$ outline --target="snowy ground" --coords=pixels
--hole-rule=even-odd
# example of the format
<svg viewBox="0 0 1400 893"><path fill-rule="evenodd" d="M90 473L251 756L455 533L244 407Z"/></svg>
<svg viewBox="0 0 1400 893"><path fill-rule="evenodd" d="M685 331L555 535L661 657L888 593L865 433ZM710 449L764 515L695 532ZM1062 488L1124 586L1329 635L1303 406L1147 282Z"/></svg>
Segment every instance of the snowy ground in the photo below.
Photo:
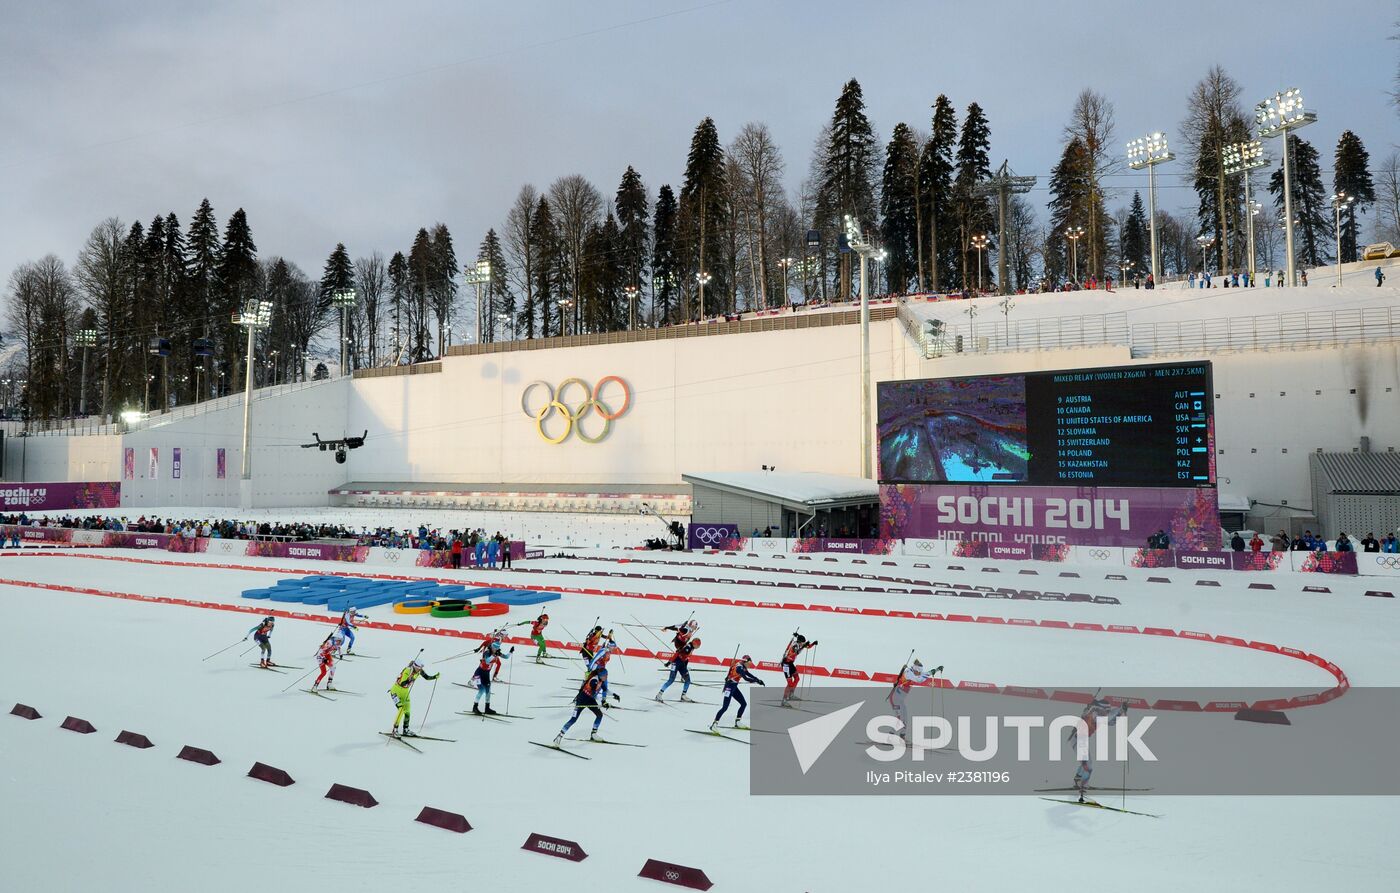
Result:
<svg viewBox="0 0 1400 893"><path fill-rule="evenodd" d="M605 733L645 749L574 744L590 763L529 745L552 738L568 712L555 706L572 692L578 672L511 661L492 703L531 718L492 724L453 713L469 707L469 660L436 663L477 643L420 632L363 630L359 649L378 658L343 662L336 682L355 692L332 703L298 691L295 678L250 668L241 646L204 662L200 658L244 636L253 616L212 609L117 599L0 583L0 606L12 632L0 653L0 707L23 701L45 714L38 722L0 716L0 888L19 890L301 890L321 882L346 890L457 890L472 885L665 889L635 875L648 856L704 869L720 891L1083 889L1087 870L1152 890L1391 889L1400 865L1389 831L1400 815L1392 798L1129 798L1128 806L1166 814L1161 821L1098 813L1017 797L750 798L746 747L685 732L708 724L714 706L650 704L661 674L638 658L615 662L613 676L626 709L605 721ZM1333 679L1311 664L1247 649L1152 637L700 605L702 652L727 657L737 648L772 661L796 624L822 643L815 660L821 666L895 672L910 648L947 668L951 679L1048 686L1279 685L1320 691ZM1079 568L1081 580L1056 580L1062 566L1004 564L1042 571L1016 583L1116 596L1121 605L989 600L803 589L783 591L782 601L1197 630L1297 647L1332 659L1359 685L1400 685L1400 603L1361 596L1365 582L1328 577L1331 595L1302 593L1317 578L1271 573L1277 592L1248 591L1246 575L1172 571L1173 585L1145 583L1147 572L1127 570L1128 582L1103 581L1103 569ZM0 556L0 579L236 604L240 590L296 574L376 572L381 569L339 563L237 558L240 570L207 567L210 557L106 549L78 555ZM547 606L558 639L600 623L683 621L690 607L642 599L571 594ZM496 572L488 581L756 600L775 597L769 586ZM419 647L443 680L414 689L414 724L457 743L422 742L422 756L379 736L394 714L384 689ZM273 639L281 662L306 668L326 625L283 620ZM1008 573L952 572L945 563L894 559L899 574L1004 586ZM531 831L574 840L590 854L580 865L520 850ZM704 569L708 577L795 582L789 559L743 558L762 570ZM582 559L530 563L562 570L657 570L610 550ZM461 836L412 823L424 804L464 813L475 829ZM381 804L367 811L322 799L333 782L369 789ZM285 769L298 783L285 790L243 777L255 759ZM377 608L372 619L485 631L492 622L401 617ZM209 748L224 762L208 768L173 758L183 744ZM148 735L157 747L138 751L111 742L122 728ZM56 728L67 714L90 720L99 732L86 737ZM836 573L868 571L843 557L819 567ZM665 555L710 567L734 557ZM409 573L474 581L479 574L423 570ZM1217 577L1220 588L1189 585L1199 577ZM531 618L533 609L513 609L509 621ZM717 701L715 688L699 688L693 696Z"/></svg>

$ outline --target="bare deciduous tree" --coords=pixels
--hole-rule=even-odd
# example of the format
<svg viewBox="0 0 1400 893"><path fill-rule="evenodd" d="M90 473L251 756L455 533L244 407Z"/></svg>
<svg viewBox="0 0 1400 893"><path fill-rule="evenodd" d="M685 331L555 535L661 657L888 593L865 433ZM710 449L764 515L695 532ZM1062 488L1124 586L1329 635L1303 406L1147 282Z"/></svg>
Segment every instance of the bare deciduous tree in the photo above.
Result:
<svg viewBox="0 0 1400 893"><path fill-rule="evenodd" d="M1104 176L1116 170L1118 165L1118 153L1114 144L1115 113L1112 103L1103 95L1091 89L1085 89L1077 96L1065 134L1067 139L1079 139L1084 147L1085 176L1088 182L1090 212L1088 216L1089 271L1102 276L1107 259L1100 254L1107 242L1107 234L1103 231L1105 222L1100 212L1107 200L1102 183Z"/></svg>
<svg viewBox="0 0 1400 893"><path fill-rule="evenodd" d="M374 251L367 257L358 258L355 263L358 297L354 333L363 335L363 344L357 346L370 367L378 365L379 349L381 336L383 307L388 290L388 282L385 259L380 252Z"/></svg>
<svg viewBox="0 0 1400 893"><path fill-rule="evenodd" d="M758 299L761 307L768 307L768 283L772 274L768 248L772 235L769 224L775 200L781 200L781 180L785 166L779 149L766 124L751 122L741 129L731 144L728 152L738 165L743 189L735 194L736 203L742 207L748 238L751 270L756 269Z"/></svg>

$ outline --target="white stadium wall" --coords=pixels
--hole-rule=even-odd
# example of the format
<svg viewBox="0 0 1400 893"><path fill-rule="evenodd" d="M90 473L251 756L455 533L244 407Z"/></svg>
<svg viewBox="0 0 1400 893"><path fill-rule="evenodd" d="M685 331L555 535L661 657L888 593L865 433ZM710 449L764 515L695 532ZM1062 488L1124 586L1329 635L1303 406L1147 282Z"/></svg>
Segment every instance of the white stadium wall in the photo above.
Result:
<svg viewBox="0 0 1400 893"><path fill-rule="evenodd" d="M539 485L678 484L682 473L777 468L853 475L859 473L859 333L855 325L447 357L440 373L329 381L255 400L255 505L326 505L328 489L353 481ZM1350 451L1367 435L1374 450L1400 449L1400 351L1392 344L1308 350L1130 357L1126 347L924 358L896 320L872 323L872 376L880 380L1200 359L1213 362L1216 394L1218 467L1222 489L1260 501L1311 510L1307 454L1315 450ZM177 419L123 436L11 438L7 447L6 474L17 480L22 449L27 480L120 480L123 447L136 450L136 480L124 482L124 502L130 505L237 505L241 404ZM558 445L543 441L519 404L526 386L538 379L554 386L574 376L592 384L610 374L625 380L632 391L631 405L600 444L588 444L575 435ZM334 437L369 430L369 441L341 466L328 454L297 448L315 431ZM227 478L216 479L213 456L220 446L227 450ZM172 447L182 448L182 478L173 479L169 462ZM159 474L149 479L147 450L160 449ZM610 384L602 396L616 405L619 391ZM599 419L588 417L585 430L597 434ZM567 401L576 406L582 391L571 387ZM547 430L561 431L557 416Z"/></svg>
<svg viewBox="0 0 1400 893"><path fill-rule="evenodd" d="M676 484L685 471L756 470L766 464L785 469L850 474L859 473L859 338L856 326L844 326L448 357L437 374L359 379L351 396L348 431L370 430L371 441L351 455L349 480L368 481L476 482L481 483ZM631 389L631 405L600 444L584 443L576 434L559 444L545 442L521 407L522 394L532 381L542 381L555 388L569 378L579 377L590 386L606 376L619 376ZM872 373L877 380L903 375L903 335L893 321L872 323ZM611 383L601 395L616 411L621 391ZM595 437L601 428L598 417L584 417L585 429ZM563 433L557 411L545 428L550 434ZM566 401L577 407L583 390L571 385ZM547 396L538 388L530 400L542 403Z"/></svg>

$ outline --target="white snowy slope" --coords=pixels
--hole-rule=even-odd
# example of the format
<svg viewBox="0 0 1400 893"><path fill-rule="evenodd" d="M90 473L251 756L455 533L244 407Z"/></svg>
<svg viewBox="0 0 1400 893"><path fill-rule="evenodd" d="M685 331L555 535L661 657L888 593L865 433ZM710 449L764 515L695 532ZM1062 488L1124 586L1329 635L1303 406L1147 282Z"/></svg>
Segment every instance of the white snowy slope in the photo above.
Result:
<svg viewBox="0 0 1400 893"><path fill-rule="evenodd" d="M0 890L300 890L327 883L340 890L458 890L470 887L668 889L635 876L649 856L705 869L719 890L1009 889L1076 890L1106 869L1148 890L1390 889L1400 866L1389 832L1400 815L1395 798L1128 798L1128 806L1166 815L1159 820L1093 812L1025 797L748 797L748 747L685 732L708 725L715 706L651 704L662 673L639 657L614 660L612 676L625 708L604 721L604 734L644 749L572 743L587 762L528 744L551 739L565 718L578 670L535 666L519 646L493 696L493 707L530 718L501 723L456 715L471 704L469 658L440 663L477 640L366 628L356 649L378 659L347 660L337 668L337 685L355 692L331 702L301 692L296 677L252 669L241 645L206 661L201 658L244 637L256 615L0 584L0 604L9 632L0 651L0 707L31 704L44 719L0 718ZM753 585L578 575L662 570L611 551L526 565L565 574L410 571L425 576L506 583L1191 629L1296 647L1331 658L1358 684L1400 684L1400 602L1362 596L1367 581L1326 578L1332 594L1302 593L1316 578L1274 573L1274 592L1248 591L1249 575L1169 571L1173 584L1147 583L1150 572L1127 570L1129 581L1104 581L1102 569L1004 563L895 562L883 572L978 585L1008 585L1116 596L1121 605L974 599L760 586L757 581L812 582L773 559L666 555L668 574L755 580ZM552 639L582 634L596 619L633 648L650 633L620 623L675 624L695 608L706 654L728 657L736 648L773 661L796 626L820 642L817 664L873 671L896 671L911 647L956 679L1037 685L1217 684L1328 688L1332 677L1304 662L1242 648L1141 636L567 594L549 605ZM208 557L105 549L99 556L0 556L0 579L242 605L241 590L297 574L378 572L360 565L240 557L241 570L215 568ZM420 681L414 691L414 726L456 743L423 741L421 755L383 737L394 711L384 691L420 647L439 684ZM307 669L327 624L279 620L274 640L278 661ZM552 859L520 849L531 831L574 840L590 854L582 864ZM485 632L496 621L405 617L378 607L371 620ZM463 813L475 829L461 836L413 822L423 805ZM364 810L322 798L333 782L366 788L381 804ZM284 789L244 777L254 760L287 770L298 783ZM208 748L224 762L211 768L175 759L182 745ZM139 751L111 741L122 729L147 734L157 747ZM57 728L68 714L89 720L99 732L85 736ZM869 571L844 556L819 568L837 574ZM533 618L536 609L515 607L505 621ZM718 689L701 686L691 695L716 702ZM763 566L742 572L714 567L722 562ZM1196 578L1219 579L1221 587L1195 587Z"/></svg>

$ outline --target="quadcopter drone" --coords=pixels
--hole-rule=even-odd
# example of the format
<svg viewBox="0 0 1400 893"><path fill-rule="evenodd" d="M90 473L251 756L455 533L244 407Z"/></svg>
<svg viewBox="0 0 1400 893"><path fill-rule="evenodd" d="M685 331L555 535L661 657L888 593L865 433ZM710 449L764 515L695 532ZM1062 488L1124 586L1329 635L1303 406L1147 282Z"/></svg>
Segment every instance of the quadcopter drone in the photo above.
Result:
<svg viewBox="0 0 1400 893"><path fill-rule="evenodd" d="M313 432L314 443L300 445L304 448L318 448L322 451L335 450L335 462L342 464L347 461L347 451L364 446L368 433L367 429L360 437L347 437L340 439L322 440L317 432Z"/></svg>

